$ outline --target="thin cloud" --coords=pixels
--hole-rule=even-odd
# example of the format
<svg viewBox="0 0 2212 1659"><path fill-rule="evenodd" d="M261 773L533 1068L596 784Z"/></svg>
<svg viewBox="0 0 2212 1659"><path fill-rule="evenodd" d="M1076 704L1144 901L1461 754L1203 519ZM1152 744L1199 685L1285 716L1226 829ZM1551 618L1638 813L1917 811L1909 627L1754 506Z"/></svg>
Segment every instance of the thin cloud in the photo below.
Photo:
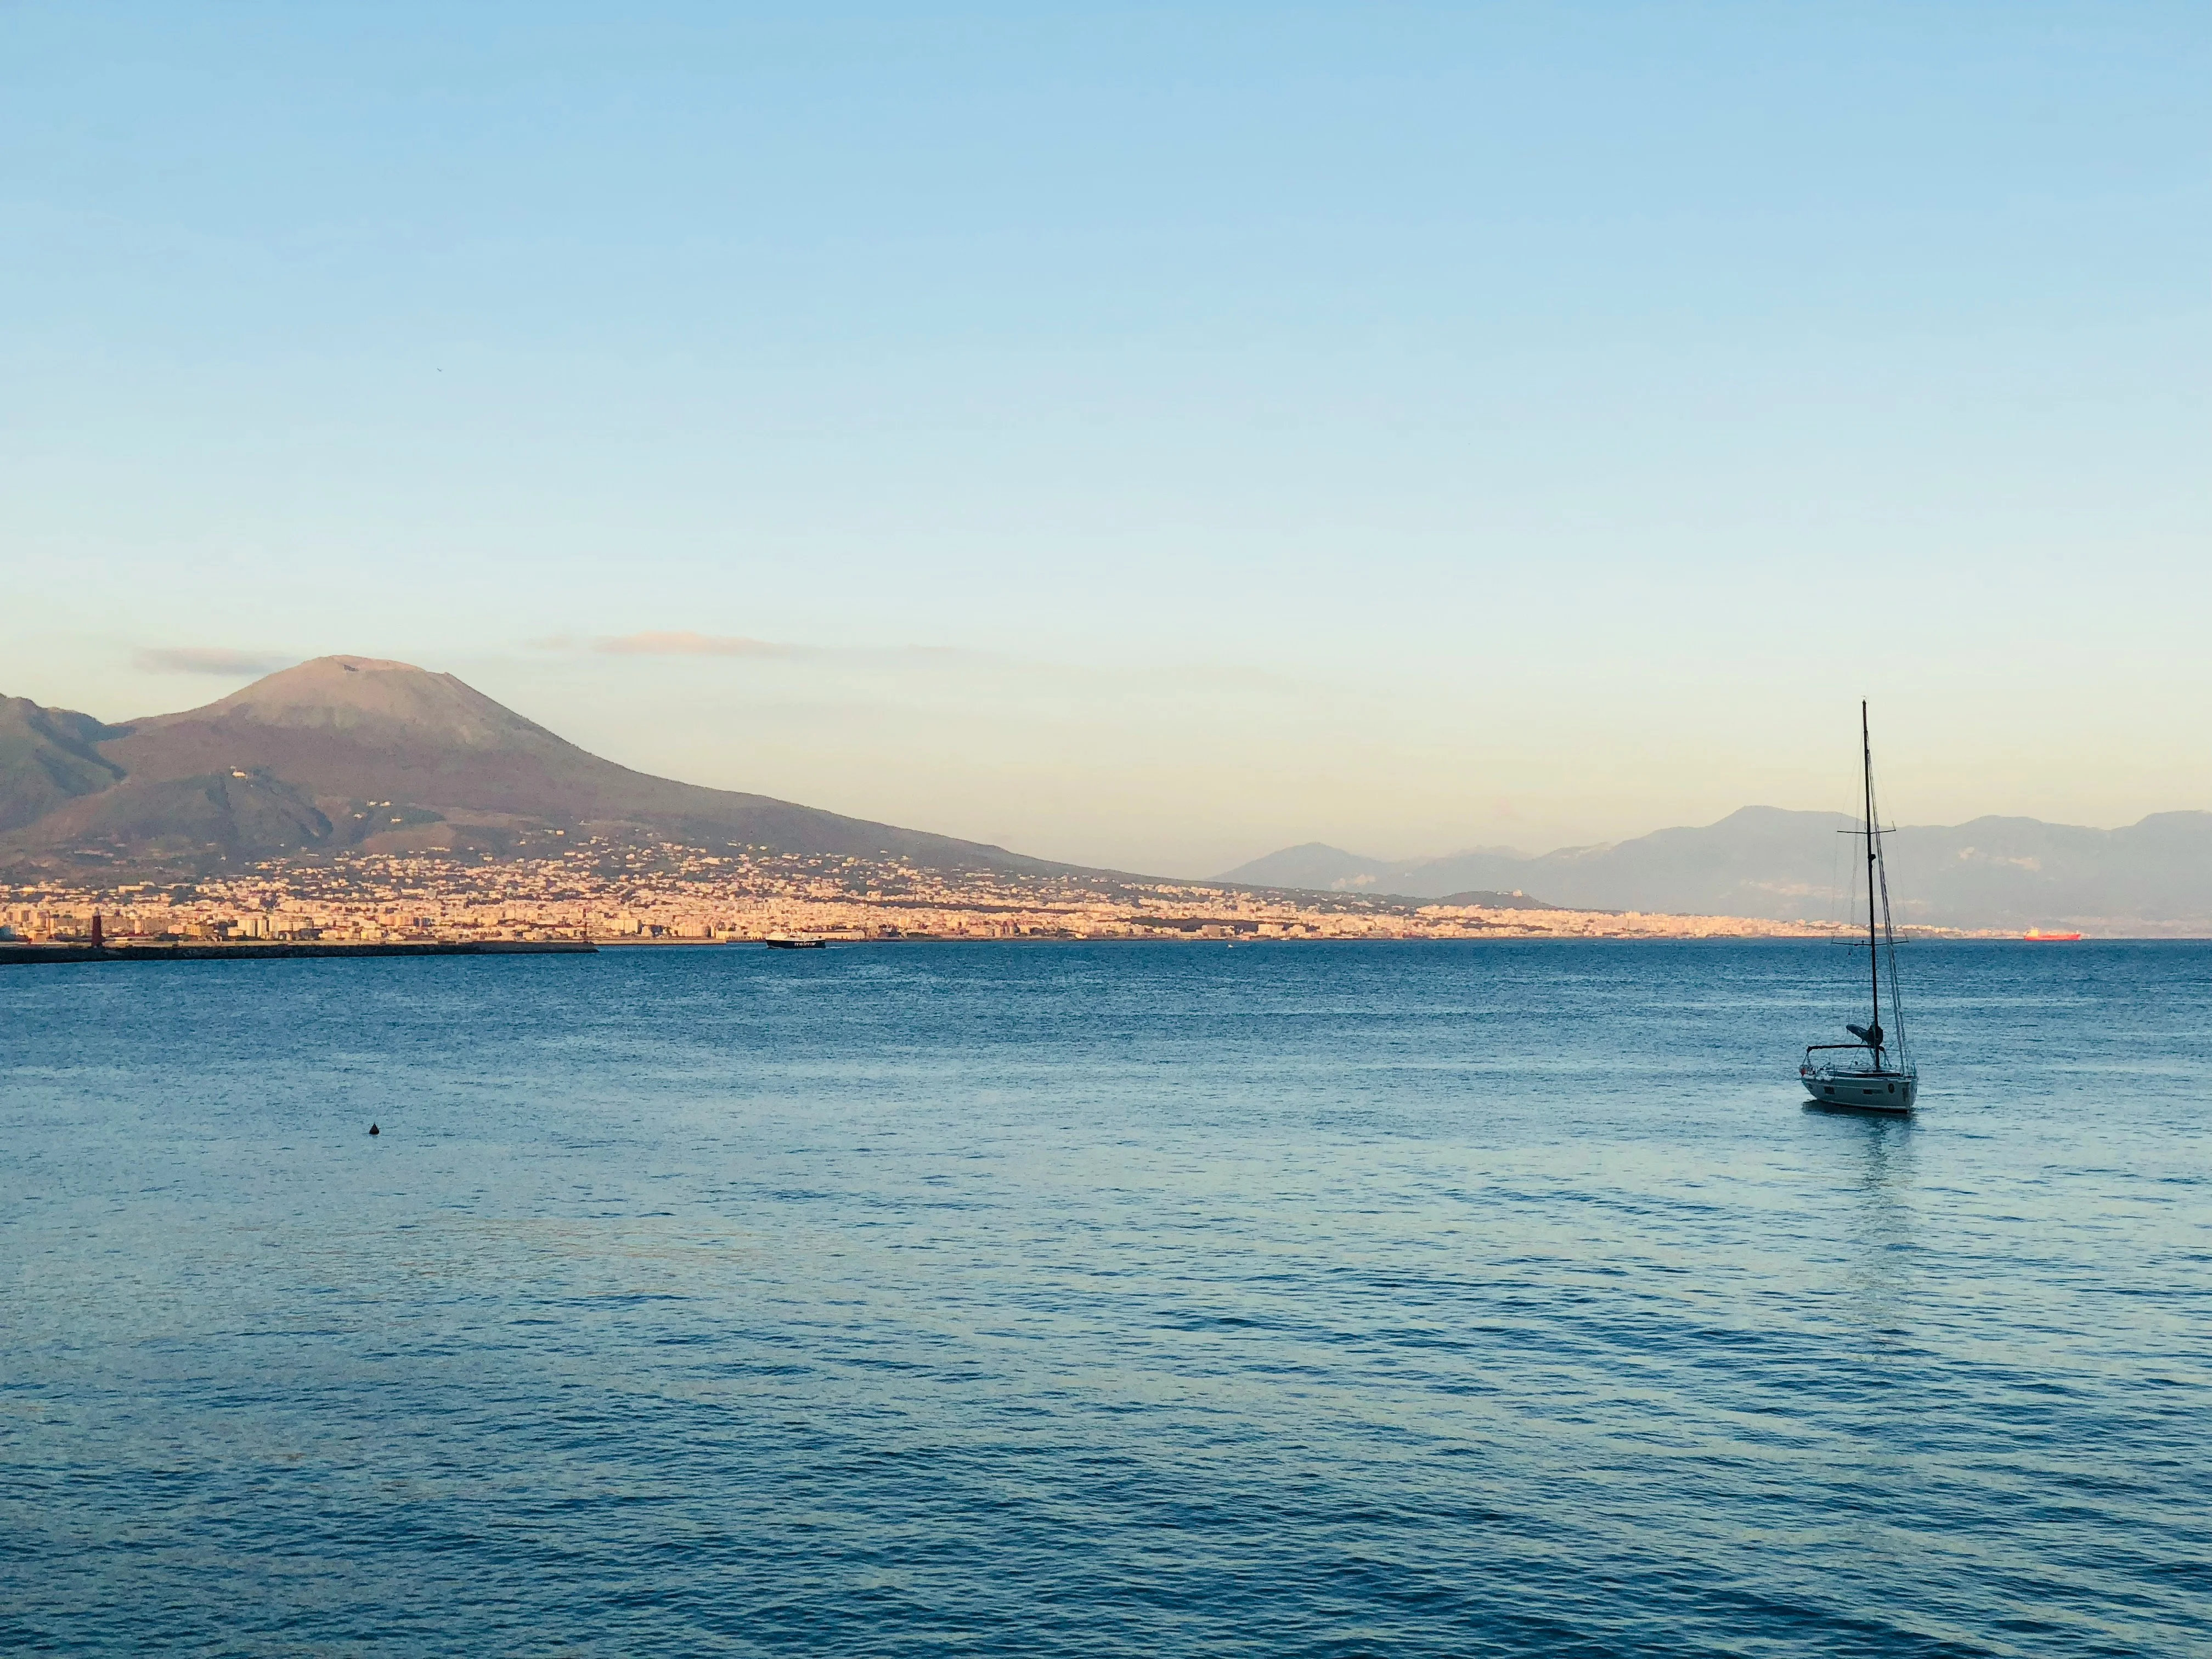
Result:
<svg viewBox="0 0 2212 1659"><path fill-rule="evenodd" d="M1193 682L1278 691L1305 682L1271 669L1200 663L1103 663L1044 661L966 647L936 645L837 645L803 644L685 630L645 630L618 636L594 636L565 633L526 640L526 649L550 653L772 659L832 667L998 674L1121 684L1133 674L1155 687L1171 682Z"/></svg>
<svg viewBox="0 0 2212 1659"><path fill-rule="evenodd" d="M134 654L134 665L140 672L204 675L228 678L254 678L294 665L301 659L295 655L213 647L142 648Z"/></svg>
<svg viewBox="0 0 2212 1659"><path fill-rule="evenodd" d="M796 654L801 648L742 636L713 635L686 630L672 631L647 631L593 641L592 649L611 654L737 656L776 656Z"/></svg>
<svg viewBox="0 0 2212 1659"><path fill-rule="evenodd" d="M623 655L688 655L786 657L817 654L808 647L737 636L708 635L688 631L645 631L622 636L585 637L569 634L540 637L525 642L530 650L563 653L586 652Z"/></svg>

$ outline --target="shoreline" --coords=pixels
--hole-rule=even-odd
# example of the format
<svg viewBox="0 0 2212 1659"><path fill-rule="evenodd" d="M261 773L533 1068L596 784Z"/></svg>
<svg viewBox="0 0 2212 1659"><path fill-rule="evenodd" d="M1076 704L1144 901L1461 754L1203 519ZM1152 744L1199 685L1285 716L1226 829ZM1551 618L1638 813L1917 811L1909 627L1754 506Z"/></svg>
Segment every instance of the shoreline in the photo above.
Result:
<svg viewBox="0 0 2212 1659"><path fill-rule="evenodd" d="M597 953L622 950L766 948L759 938L707 940L332 942L91 945L82 943L0 942L0 966L362 957L406 957ZM1654 944L1722 945L1758 943L1816 945L1835 942L1818 937L1761 934L1496 934L1470 938L1419 936L1321 937L1063 936L969 937L957 935L824 938L824 946L953 944L1033 946L1075 945L1303 945L1465 944ZM2066 942L2085 945L2202 943L2206 935L2112 935ZM1917 942L1989 945L2047 944L2014 935L1957 935Z"/></svg>
<svg viewBox="0 0 2212 1659"><path fill-rule="evenodd" d="M0 965L32 965L64 963L155 962L361 957L465 956L596 952L599 946L588 941L420 941L386 943L360 942L280 942L119 945L0 943Z"/></svg>

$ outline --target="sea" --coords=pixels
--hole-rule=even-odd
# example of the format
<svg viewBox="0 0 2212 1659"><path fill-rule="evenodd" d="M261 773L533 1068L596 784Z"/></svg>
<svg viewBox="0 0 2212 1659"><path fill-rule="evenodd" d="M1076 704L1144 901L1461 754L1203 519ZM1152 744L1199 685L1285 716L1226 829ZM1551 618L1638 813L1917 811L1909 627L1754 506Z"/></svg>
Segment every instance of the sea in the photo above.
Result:
<svg viewBox="0 0 2212 1659"><path fill-rule="evenodd" d="M641 947L580 955L0 967L0 1649L38 1654L1032 1656L2208 1655L2212 1640L2212 945L1917 943L1901 950L1908 1033L1925 1081L1911 1121L1808 1110L1795 1075L1802 1048L1856 1018L1863 956L1827 942L883 943L823 951Z"/></svg>

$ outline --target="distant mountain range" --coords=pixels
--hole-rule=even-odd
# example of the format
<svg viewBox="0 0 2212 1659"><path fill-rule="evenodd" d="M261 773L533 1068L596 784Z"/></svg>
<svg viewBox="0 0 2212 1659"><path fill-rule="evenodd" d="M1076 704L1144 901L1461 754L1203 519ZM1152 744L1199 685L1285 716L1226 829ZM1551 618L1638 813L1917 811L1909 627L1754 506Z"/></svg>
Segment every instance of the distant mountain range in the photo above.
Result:
<svg viewBox="0 0 2212 1659"><path fill-rule="evenodd" d="M1001 848L849 817L759 795L706 788L641 774L589 754L449 676L378 659L326 656L274 674L204 708L114 724L19 698L0 698L0 878L85 878L103 870L206 870L324 850L538 853L578 836L838 856L892 854L934 869L1046 872L1067 869ZM1533 856L1497 848L1391 863L1316 843L1285 849L1224 873L1224 884L1479 904L1734 915L1786 920L1838 919L1847 913L1852 860L1843 816L1749 806L1713 824ZM2212 813L2178 811L2111 831L1992 817L1955 827L1901 828L1889 842L1893 900L1900 920L1985 928L2075 924L2090 931L2212 931Z"/></svg>
<svg viewBox="0 0 2212 1659"><path fill-rule="evenodd" d="M19 698L0 698L0 872L83 874L100 866L154 861L199 870L319 849L477 850L505 854L587 833L714 848L736 843L799 854L899 854L934 868L1048 871L1060 867L992 847L860 820L763 796L710 789L643 775L589 754L447 675L367 657L325 657L283 671L202 708L112 724Z"/></svg>
<svg viewBox="0 0 2212 1659"><path fill-rule="evenodd" d="M1523 890L1570 908L1816 920L1847 916L1854 842L1835 833L1854 821L1839 814L1747 806L1707 827L1668 829L1620 843L1558 850L1538 857L1494 849L1396 862L1372 860L1316 842L1285 849L1227 872L1218 879L1236 884L1438 899L1473 889ZM2173 811L2113 830L2052 824L2029 818L1987 817L1955 827L1904 826L1887 843L1893 903L1899 920L1966 927L2021 928L2063 923L2113 933L2146 927L2212 930L2212 812Z"/></svg>

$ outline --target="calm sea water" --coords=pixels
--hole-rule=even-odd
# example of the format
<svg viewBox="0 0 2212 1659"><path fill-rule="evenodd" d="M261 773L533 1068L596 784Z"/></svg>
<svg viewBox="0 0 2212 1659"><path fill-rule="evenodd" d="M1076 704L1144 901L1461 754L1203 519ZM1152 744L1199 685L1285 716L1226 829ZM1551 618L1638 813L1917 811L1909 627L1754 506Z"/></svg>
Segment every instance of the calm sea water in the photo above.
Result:
<svg viewBox="0 0 2212 1659"><path fill-rule="evenodd" d="M1808 1114L1793 1080L1797 1049L1849 1015L1856 958L1824 945L887 945L794 954L726 949L535 957L0 969L0 1647L62 1652L1038 1655L2185 1654L2212 1650L2212 947L1916 945L1905 956L1925 1109L1911 1124Z"/></svg>

